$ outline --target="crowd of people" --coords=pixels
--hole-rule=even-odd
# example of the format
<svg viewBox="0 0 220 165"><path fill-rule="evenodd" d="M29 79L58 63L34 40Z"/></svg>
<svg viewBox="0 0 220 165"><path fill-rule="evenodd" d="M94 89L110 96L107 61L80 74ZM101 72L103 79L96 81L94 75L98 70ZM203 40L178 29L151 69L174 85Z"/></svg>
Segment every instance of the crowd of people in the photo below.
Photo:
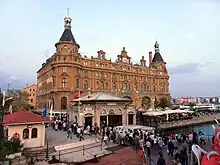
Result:
<svg viewBox="0 0 220 165"><path fill-rule="evenodd" d="M122 145L130 145L141 153L147 157L150 158L152 154L152 151L156 152L159 156L157 163L157 165L166 165L166 162L164 158L164 152L167 152L170 158L174 163L176 165L188 165L188 154L191 153L191 148L192 144L196 144L199 143L205 145L206 141L204 135L201 131L197 134L196 132L192 132L188 134L171 134L169 135L163 132L153 131L149 131L138 129L131 129L121 126L115 127L113 126L103 125L100 129L96 123L94 126L87 125L84 127L79 126L77 123L69 124L65 121L62 121L58 119L53 122L53 129L56 131L62 130L66 132L68 138L73 138L74 134L80 141L84 139L84 135L87 134L95 137L96 140L102 142L106 145L109 145L111 143L116 143Z"/></svg>

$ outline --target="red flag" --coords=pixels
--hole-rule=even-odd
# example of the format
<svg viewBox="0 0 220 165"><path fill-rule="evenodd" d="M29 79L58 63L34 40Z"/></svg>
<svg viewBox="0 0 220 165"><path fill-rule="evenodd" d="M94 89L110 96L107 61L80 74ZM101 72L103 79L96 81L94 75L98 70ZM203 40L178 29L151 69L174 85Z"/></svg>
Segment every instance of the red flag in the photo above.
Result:
<svg viewBox="0 0 220 165"><path fill-rule="evenodd" d="M84 58L87 58L86 54L85 56L84 54Z"/></svg>
<svg viewBox="0 0 220 165"><path fill-rule="evenodd" d="M79 98L80 96L80 92L78 92L73 96L74 100Z"/></svg>

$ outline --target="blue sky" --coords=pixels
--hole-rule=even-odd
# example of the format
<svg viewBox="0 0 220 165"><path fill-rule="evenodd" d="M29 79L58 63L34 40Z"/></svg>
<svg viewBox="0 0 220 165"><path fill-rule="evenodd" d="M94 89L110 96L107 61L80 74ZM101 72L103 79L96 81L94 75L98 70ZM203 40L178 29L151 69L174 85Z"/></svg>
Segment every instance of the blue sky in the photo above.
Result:
<svg viewBox="0 0 220 165"><path fill-rule="evenodd" d="M166 62L170 73L170 87L172 96L213 96L220 95L220 90L219 86L220 78L219 72L220 58L220 0L158 0L154 1L146 0L138 0L134 1L122 0L101 1L101 0L86 1L70 0L40 0L36 1L20 0L0 0L0 70L0 86L5 87L8 81L11 81L11 86L15 88L36 82L36 72L40 67L42 62L52 54L55 50L54 44L58 41L63 31L64 27L63 19L66 14L66 9L70 7L70 12L72 19L72 31L77 41L81 46L80 52L89 56L95 56L98 50L103 49L109 58L115 59L124 46L134 62L138 62L143 55L148 59L148 52L154 50L153 47L156 37L160 45L161 54Z"/></svg>

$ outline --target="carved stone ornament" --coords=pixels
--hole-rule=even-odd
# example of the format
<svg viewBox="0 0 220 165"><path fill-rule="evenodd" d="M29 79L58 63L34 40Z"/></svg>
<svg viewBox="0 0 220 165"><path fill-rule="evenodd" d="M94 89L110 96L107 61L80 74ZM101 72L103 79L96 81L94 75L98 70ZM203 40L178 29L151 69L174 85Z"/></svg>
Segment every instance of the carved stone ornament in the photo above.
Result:
<svg viewBox="0 0 220 165"><path fill-rule="evenodd" d="M121 115L122 114L122 110L120 109L119 109L115 112L117 112L117 115Z"/></svg>
<svg viewBox="0 0 220 165"><path fill-rule="evenodd" d="M85 113L85 117L91 117L95 116L91 113L87 113L86 115Z"/></svg>
<svg viewBox="0 0 220 165"><path fill-rule="evenodd" d="M114 110L112 109L110 110L109 111L109 115L115 115L116 114Z"/></svg>
<svg viewBox="0 0 220 165"><path fill-rule="evenodd" d="M129 111L128 114L134 114L134 112L133 111Z"/></svg>
<svg viewBox="0 0 220 165"><path fill-rule="evenodd" d="M105 109L102 109L100 112L101 115L107 115L107 113Z"/></svg>

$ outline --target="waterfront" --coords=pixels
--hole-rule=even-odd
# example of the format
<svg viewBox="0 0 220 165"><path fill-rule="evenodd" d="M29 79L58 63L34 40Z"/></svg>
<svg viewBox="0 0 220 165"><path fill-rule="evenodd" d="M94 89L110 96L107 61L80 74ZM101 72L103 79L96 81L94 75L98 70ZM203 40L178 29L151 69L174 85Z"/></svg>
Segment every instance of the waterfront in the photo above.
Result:
<svg viewBox="0 0 220 165"><path fill-rule="evenodd" d="M206 138L211 138L214 134L213 124L214 125L216 125L216 123L212 122L214 123L200 124L189 126L187 126L179 128L170 129L166 129L165 132L170 133L188 133L192 131L194 131L198 133L200 131L202 131L204 134Z"/></svg>

